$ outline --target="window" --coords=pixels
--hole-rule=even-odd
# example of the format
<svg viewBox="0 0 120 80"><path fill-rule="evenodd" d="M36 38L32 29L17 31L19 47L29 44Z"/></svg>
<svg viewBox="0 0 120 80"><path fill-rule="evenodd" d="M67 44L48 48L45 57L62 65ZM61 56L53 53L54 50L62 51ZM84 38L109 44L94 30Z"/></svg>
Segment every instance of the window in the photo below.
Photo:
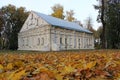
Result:
<svg viewBox="0 0 120 80"><path fill-rule="evenodd" d="M44 45L44 38L42 38L42 42L41 45Z"/></svg>
<svg viewBox="0 0 120 80"><path fill-rule="evenodd" d="M36 45L40 45L40 38L38 38L38 44Z"/></svg>
<svg viewBox="0 0 120 80"><path fill-rule="evenodd" d="M24 38L23 40L23 47L24 45Z"/></svg>
<svg viewBox="0 0 120 80"><path fill-rule="evenodd" d="M26 39L27 43L26 41L26 46L30 45L29 44L29 39L27 37Z"/></svg>
<svg viewBox="0 0 120 80"><path fill-rule="evenodd" d="M67 38L65 38L65 44L67 44Z"/></svg>
<svg viewBox="0 0 120 80"><path fill-rule="evenodd" d="M79 47L80 49L80 39L78 39Z"/></svg>
<svg viewBox="0 0 120 80"><path fill-rule="evenodd" d="M37 18L36 26L38 26L38 20Z"/></svg>
<svg viewBox="0 0 120 80"><path fill-rule="evenodd" d="M62 38L60 38L60 44L62 44Z"/></svg>
<svg viewBox="0 0 120 80"><path fill-rule="evenodd" d="M67 48L67 38L65 38L65 48Z"/></svg>
<svg viewBox="0 0 120 80"><path fill-rule="evenodd" d="M71 47L72 44L72 38L69 38L69 43Z"/></svg>
<svg viewBox="0 0 120 80"><path fill-rule="evenodd" d="M74 37L74 48L76 48L76 37Z"/></svg>
<svg viewBox="0 0 120 80"><path fill-rule="evenodd" d="M58 35L54 34L54 43L57 43L57 36Z"/></svg>

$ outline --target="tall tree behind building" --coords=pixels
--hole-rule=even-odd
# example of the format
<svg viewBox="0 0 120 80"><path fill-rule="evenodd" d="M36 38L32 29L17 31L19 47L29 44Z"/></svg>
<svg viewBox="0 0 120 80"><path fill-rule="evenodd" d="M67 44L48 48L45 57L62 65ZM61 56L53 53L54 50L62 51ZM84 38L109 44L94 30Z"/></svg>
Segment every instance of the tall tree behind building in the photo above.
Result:
<svg viewBox="0 0 120 80"><path fill-rule="evenodd" d="M52 8L53 13L51 14L52 16L57 18L64 19L65 15L64 17L64 10L63 6L59 4L55 4Z"/></svg>
<svg viewBox="0 0 120 80"><path fill-rule="evenodd" d="M25 9L25 8L22 7L18 8L17 8L13 5L7 5L9 6L5 6L1 8L2 16L2 18L4 22L2 25L3 25L3 28L1 36L3 40L2 39L3 43L2 41L3 45L2 43L2 48L9 49L17 49L18 45L18 40L17 35L18 37L18 32L19 32L22 26L28 15L28 13Z"/></svg>
<svg viewBox="0 0 120 80"><path fill-rule="evenodd" d="M93 27L92 17L91 19L91 17L87 17L87 19L85 21L85 26L84 24L85 28L86 28L92 32L93 32L94 37L96 40L96 31Z"/></svg>
<svg viewBox="0 0 120 80"><path fill-rule="evenodd" d="M74 11L72 10L68 11L66 11L66 20L71 22L75 20L74 15Z"/></svg>
<svg viewBox="0 0 120 80"><path fill-rule="evenodd" d="M90 30L91 30L93 25L92 18L91 17L87 17L87 19L85 21L85 27Z"/></svg>

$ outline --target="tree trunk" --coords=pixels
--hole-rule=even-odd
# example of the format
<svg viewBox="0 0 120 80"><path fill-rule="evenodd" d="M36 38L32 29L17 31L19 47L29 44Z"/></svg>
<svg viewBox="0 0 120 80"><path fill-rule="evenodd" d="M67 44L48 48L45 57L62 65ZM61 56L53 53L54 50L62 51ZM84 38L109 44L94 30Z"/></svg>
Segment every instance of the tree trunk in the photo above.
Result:
<svg viewBox="0 0 120 80"><path fill-rule="evenodd" d="M106 27L105 18L104 20L105 16L105 13L104 15L105 11L105 4L104 0L100 0L102 1L101 4L102 2L101 11L102 9L101 14L101 20L103 28L102 37L102 48L106 49L107 47L106 34Z"/></svg>

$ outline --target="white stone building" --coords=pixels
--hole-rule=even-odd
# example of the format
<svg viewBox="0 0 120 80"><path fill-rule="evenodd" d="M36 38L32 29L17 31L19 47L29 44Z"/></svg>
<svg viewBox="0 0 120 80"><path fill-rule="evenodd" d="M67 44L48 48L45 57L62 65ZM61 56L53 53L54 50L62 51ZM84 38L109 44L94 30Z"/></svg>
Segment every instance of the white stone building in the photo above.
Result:
<svg viewBox="0 0 120 80"><path fill-rule="evenodd" d="M83 49L94 49L94 38L92 32L91 32L88 30L83 28L77 24L72 22L70 22L63 20L50 16L40 13L32 11L31 12L28 17L19 33L18 34L18 50L29 50L46 51L55 51L66 50Z"/></svg>

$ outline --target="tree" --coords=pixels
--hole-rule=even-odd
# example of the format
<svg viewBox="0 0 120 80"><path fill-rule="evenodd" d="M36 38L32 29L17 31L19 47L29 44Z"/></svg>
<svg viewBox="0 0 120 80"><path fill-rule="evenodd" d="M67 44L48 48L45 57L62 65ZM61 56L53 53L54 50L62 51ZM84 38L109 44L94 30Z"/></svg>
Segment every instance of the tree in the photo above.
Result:
<svg viewBox="0 0 120 80"><path fill-rule="evenodd" d="M108 47L106 48L116 48L114 49L118 48L116 49L120 48L120 26L119 28L120 24L118 21L120 20L120 0L98 0L101 2L101 6L97 7L99 6L94 6L99 10L100 16L99 14L99 19L100 19L103 25L102 39L102 43Z"/></svg>
<svg viewBox="0 0 120 80"><path fill-rule="evenodd" d="M94 8L98 10L99 15L98 16L97 21L102 23L103 28L102 32L103 30L102 35L102 48L107 48L107 44L106 35L106 17L105 19L106 15L105 13L106 13L107 4L106 6L107 0L97 0L99 1L99 5L94 5Z"/></svg>
<svg viewBox="0 0 120 80"><path fill-rule="evenodd" d="M100 49L102 47L101 44L102 46L101 42L101 38L103 27L101 26L96 30L95 35L95 47L96 49Z"/></svg>
<svg viewBox="0 0 120 80"><path fill-rule="evenodd" d="M10 35L12 31L11 30L12 26L13 22L12 24L12 19L14 16L13 17L15 10L15 6L11 5L7 5L9 6L5 6L1 8L2 16L3 22L5 22L1 25L3 25L2 35L1 33L2 41L2 48L4 48L8 49L10 44L10 39L11 35Z"/></svg>
<svg viewBox="0 0 120 80"><path fill-rule="evenodd" d="M108 48L113 48L117 49L115 48L120 49L120 22L119 24L120 18L120 0L109 0L107 4L108 6L107 13L106 11L107 19L107 35L106 33L107 37L107 44L108 42L107 46L108 44Z"/></svg>
<svg viewBox="0 0 120 80"><path fill-rule="evenodd" d="M74 12L73 10L69 10L71 11L66 11L66 20L70 21L71 22L75 20L74 16L73 18Z"/></svg>
<svg viewBox="0 0 120 80"><path fill-rule="evenodd" d="M3 25L1 24L3 24L3 20L1 14L1 10L0 13L0 50L2 45L1 40L1 33Z"/></svg>
<svg viewBox="0 0 120 80"><path fill-rule="evenodd" d="M91 17L87 17L87 19L85 21L85 27L90 30L91 30L93 25L92 22L92 18Z"/></svg>
<svg viewBox="0 0 120 80"><path fill-rule="evenodd" d="M77 19L72 22L74 22L81 26L82 28L83 26L83 25L80 20L77 20Z"/></svg>
<svg viewBox="0 0 120 80"><path fill-rule="evenodd" d="M1 33L4 21L3 22L2 13L0 9L0 39L1 37Z"/></svg>
<svg viewBox="0 0 120 80"><path fill-rule="evenodd" d="M101 39L102 32L103 28L101 25L97 30L96 32L96 36L97 40L99 37Z"/></svg>
<svg viewBox="0 0 120 80"><path fill-rule="evenodd" d="M59 4L55 4L52 8L53 12L51 15L54 17L61 18L59 19L64 19L65 16L63 15L64 11L64 10L63 6Z"/></svg>
<svg viewBox="0 0 120 80"><path fill-rule="evenodd" d="M17 49L18 47L18 33L21 29L21 28L23 25L28 15L28 12L26 12L24 7L21 7L16 9L16 15L15 13L16 19L14 20L13 18L13 22L14 24L12 30L11 37L10 41L12 42L9 42L13 44L10 45L10 49Z"/></svg>
<svg viewBox="0 0 120 80"><path fill-rule="evenodd" d="M3 45L1 46L6 49L17 49L18 45L18 40L17 35L18 37L18 32L19 32L22 26L28 15L28 12L24 10L26 9L22 7L18 8L17 8L13 5L8 4L10 5L6 6L5 6L1 8L2 16L2 18L4 22L3 25L2 23L3 27L2 34L1 35L3 43L2 41Z"/></svg>
<svg viewBox="0 0 120 80"><path fill-rule="evenodd" d="M85 28L86 28L92 32L93 32L93 36L95 37L96 40L96 31L97 30L93 29L92 18L91 17L87 17L87 19L85 21Z"/></svg>

